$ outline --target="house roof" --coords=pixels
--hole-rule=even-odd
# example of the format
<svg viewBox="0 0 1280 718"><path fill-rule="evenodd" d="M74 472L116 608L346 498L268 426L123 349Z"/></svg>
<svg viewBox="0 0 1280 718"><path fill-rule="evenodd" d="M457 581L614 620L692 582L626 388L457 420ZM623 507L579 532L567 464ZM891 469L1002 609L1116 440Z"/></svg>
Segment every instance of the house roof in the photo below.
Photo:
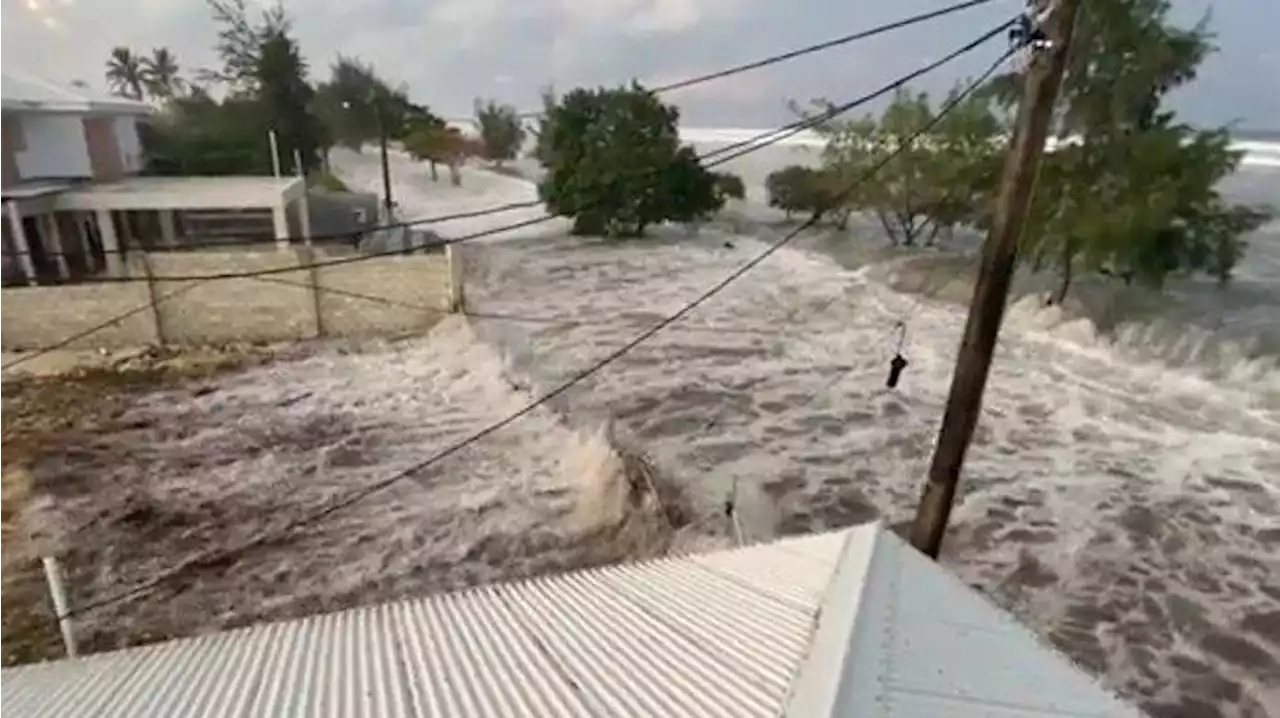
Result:
<svg viewBox="0 0 1280 718"><path fill-rule="evenodd" d="M2 82L0 86L1 108L5 111L32 111L142 115L151 114L155 109L146 103L102 94L89 89L65 86L7 67L2 71Z"/></svg>
<svg viewBox="0 0 1280 718"><path fill-rule="evenodd" d="M345 611L0 672L0 689L11 709L24 716L196 716L331 715L356 716L689 716L822 718L840 716L1140 716L942 568L874 525L727 551L590 570Z"/></svg>
<svg viewBox="0 0 1280 718"><path fill-rule="evenodd" d="M289 203L305 193L305 179L293 176L282 177L240 175L236 176L141 176L106 182L83 183L65 191L58 198L58 209L91 211L100 209L117 210L214 209L271 208L282 202Z"/></svg>

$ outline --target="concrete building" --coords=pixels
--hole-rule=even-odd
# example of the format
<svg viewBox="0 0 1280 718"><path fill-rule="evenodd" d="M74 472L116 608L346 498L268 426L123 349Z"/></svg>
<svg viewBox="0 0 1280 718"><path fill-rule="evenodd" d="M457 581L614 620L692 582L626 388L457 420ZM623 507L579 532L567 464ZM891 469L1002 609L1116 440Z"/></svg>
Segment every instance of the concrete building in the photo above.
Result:
<svg viewBox="0 0 1280 718"><path fill-rule="evenodd" d="M311 236L305 181L295 177L139 177L144 165L138 129L154 111L147 103L96 94L89 90L65 87L6 68L2 85L3 149L3 250L5 280L32 283L64 281L73 277L118 271L123 253L131 249L181 246L184 237L208 232L192 228L244 217L246 212L269 216L274 236L282 245L289 242L291 224L304 239ZM154 239L158 247L145 246Z"/></svg>

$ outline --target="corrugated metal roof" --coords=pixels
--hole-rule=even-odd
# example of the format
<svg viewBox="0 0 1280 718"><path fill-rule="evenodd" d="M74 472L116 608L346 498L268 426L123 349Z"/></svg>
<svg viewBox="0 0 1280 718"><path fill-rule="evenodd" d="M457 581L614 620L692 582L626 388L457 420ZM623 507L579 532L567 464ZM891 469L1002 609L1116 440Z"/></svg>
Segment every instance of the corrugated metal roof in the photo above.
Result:
<svg viewBox="0 0 1280 718"><path fill-rule="evenodd" d="M15 716L342 716L725 716L775 716L809 640L814 615L846 534L806 537L752 548L606 568L475 589L51 663L0 672L5 706Z"/></svg>
<svg viewBox="0 0 1280 718"><path fill-rule="evenodd" d="M891 533L881 533L871 552L850 544L824 599L812 648L796 675L786 715L807 718L860 718L889 715L895 718L1052 716L1133 717L1144 714L1105 690L1096 680L951 573L932 562Z"/></svg>
<svg viewBox="0 0 1280 718"><path fill-rule="evenodd" d="M65 86L7 67L3 71L0 86L0 106L6 111L22 111L75 112L79 113L100 112L137 115L153 114L154 109L146 103L99 93L89 89Z"/></svg>
<svg viewBox="0 0 1280 718"><path fill-rule="evenodd" d="M957 580L872 524L864 527L734 550L579 572L358 609L71 660L5 670L0 675L5 706L11 716L386 716L583 716L777 716L789 703L791 716L1055 715L1051 708L1066 706L1075 715L1131 715L1093 683Z"/></svg>

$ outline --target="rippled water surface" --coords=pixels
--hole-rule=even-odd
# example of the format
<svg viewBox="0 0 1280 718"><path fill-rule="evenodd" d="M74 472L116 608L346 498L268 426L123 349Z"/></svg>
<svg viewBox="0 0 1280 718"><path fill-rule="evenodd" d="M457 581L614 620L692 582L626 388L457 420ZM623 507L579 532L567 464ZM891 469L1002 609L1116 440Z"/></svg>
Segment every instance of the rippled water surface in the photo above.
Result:
<svg viewBox="0 0 1280 718"><path fill-rule="evenodd" d="M1016 301L1008 313L947 546L947 564L1156 716L1280 716L1280 378L1272 336L1280 316L1277 234L1258 234L1239 286L1214 295L1190 283L1157 300L1097 294L1086 282L1077 313L1043 310L1034 296ZM896 292L949 265L897 258L868 262L870 236L832 241L816 236L780 252L696 311L559 399L554 408L583 427L610 423L641 443L692 492L708 514L736 489L748 533L755 539L854 524L880 515L893 524L910 518L932 450L965 313L951 292ZM510 375L538 390L553 387L700 294L785 231L759 207L747 206L693 235L677 228L640 242L607 243L566 238L559 222L467 246L467 291L477 335L506 355ZM531 198L532 186L515 179L470 172L461 191L430 182L427 172L398 157L393 169L407 217ZM883 386L898 322L905 322L908 369L896 392ZM334 160L355 185L377 187L376 158L343 153ZM737 169L756 187L769 167L793 161L798 149L786 147ZM1280 177L1265 166L1235 180L1250 192L1280 197ZM445 236L522 218L517 214L439 227ZM1112 326L1101 334L1090 303L1104 303Z"/></svg>

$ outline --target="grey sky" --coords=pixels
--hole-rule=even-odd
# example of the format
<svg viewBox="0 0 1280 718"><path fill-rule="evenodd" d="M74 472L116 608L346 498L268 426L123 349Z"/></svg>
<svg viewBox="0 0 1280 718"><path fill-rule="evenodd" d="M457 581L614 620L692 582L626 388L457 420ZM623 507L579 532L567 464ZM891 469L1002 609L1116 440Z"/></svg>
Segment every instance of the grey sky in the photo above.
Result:
<svg viewBox="0 0 1280 718"><path fill-rule="evenodd" d="M529 109L537 106L538 88L545 85L613 84L631 77L661 82L708 71L944 5L951 0L399 0L285 0L315 80L327 76L329 62L340 52L370 61L385 77L406 83L413 98L447 114L467 114L475 96L494 97ZM81 79L101 87L103 63L112 45L126 45L140 50L168 45L186 70L212 64L216 29L203 0L3 0L3 63L58 81ZM786 100L826 96L834 99L854 97L947 52L1005 18L1019 6L1018 0L1003 1L870 41L675 94L688 124L756 127L787 119ZM1200 80L1177 99L1188 121L1220 123L1240 119L1249 127L1280 128L1280 52L1274 38L1280 23L1280 0L1173 0L1180 16L1191 23L1211 4L1222 50L1204 68ZM925 87L941 89L985 66L1000 49L995 44L940 72Z"/></svg>

